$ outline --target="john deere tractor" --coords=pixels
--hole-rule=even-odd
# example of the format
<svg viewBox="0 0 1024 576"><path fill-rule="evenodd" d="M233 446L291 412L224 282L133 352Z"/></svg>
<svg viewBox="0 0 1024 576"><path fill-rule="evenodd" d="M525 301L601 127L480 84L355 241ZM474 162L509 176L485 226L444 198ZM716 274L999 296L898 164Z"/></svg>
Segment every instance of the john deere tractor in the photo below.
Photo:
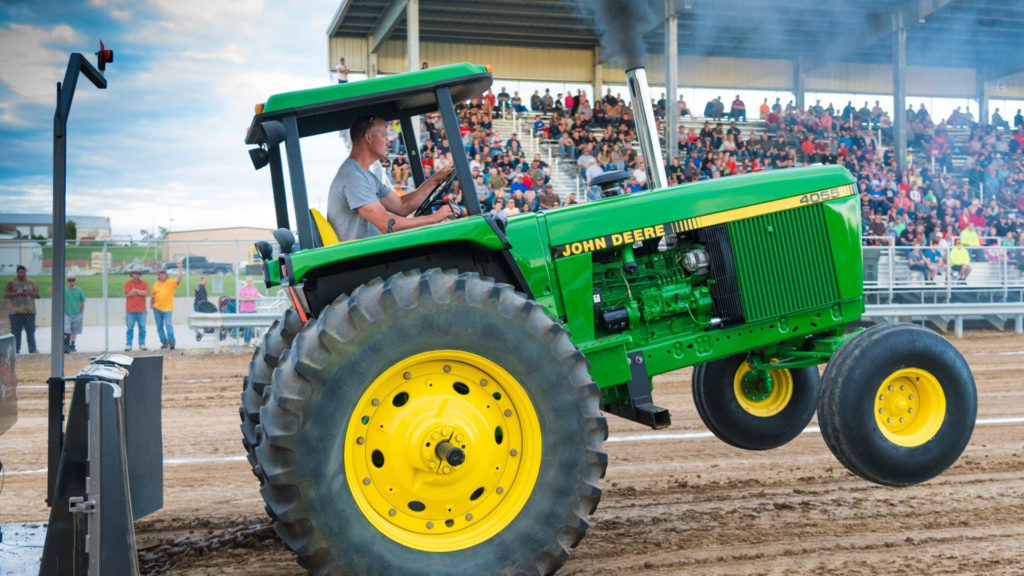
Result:
<svg viewBox="0 0 1024 576"><path fill-rule="evenodd" d="M661 161L642 70L628 72L642 146L653 190L504 219L482 213L466 155L454 148L454 178L439 185L420 207L420 214L448 201L454 179L460 183L466 216L451 222L335 244L330 226L308 207L299 142L304 137L344 130L359 116L399 120L415 183L424 181L414 123L421 114L439 112L448 142L462 142L455 104L483 93L493 82L488 68L464 63L271 96L254 117L246 138L255 167L270 166L281 256L261 243L266 285L283 287L294 305L275 323L254 356L242 395L242 440L278 534L312 574L548 574L558 570L585 532L601 495L607 413L660 429L670 425L669 411L654 404L651 377L693 365L692 395L704 424L720 439L740 449L763 450L780 446L798 436L815 414L828 447L849 470L869 481L897 487L923 482L942 472L958 458L973 432L977 395L970 369L955 348L932 332L905 323L848 331L863 313L860 200L850 173L838 166L807 167L665 187L659 185ZM289 216L281 144L285 144L294 221Z"/></svg>

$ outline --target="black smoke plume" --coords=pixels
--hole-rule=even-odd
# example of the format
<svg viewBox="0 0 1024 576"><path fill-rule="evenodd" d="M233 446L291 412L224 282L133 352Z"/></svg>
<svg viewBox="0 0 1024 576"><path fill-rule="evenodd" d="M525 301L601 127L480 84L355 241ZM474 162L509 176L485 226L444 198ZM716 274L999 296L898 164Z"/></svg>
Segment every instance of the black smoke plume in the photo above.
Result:
<svg viewBox="0 0 1024 576"><path fill-rule="evenodd" d="M615 65L623 65L626 70L643 66L646 50L644 36L660 23L648 0L577 0L576 3L581 13L586 16L593 16L596 30L600 35L604 59Z"/></svg>

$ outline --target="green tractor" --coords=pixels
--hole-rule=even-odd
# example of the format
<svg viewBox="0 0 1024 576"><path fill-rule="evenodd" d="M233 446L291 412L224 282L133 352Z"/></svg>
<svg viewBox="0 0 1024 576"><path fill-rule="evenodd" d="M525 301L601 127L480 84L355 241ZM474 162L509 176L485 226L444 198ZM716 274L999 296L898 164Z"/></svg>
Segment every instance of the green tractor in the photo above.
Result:
<svg viewBox="0 0 1024 576"><path fill-rule="evenodd" d="M658 184L663 170L642 68L627 72L652 191L502 219L482 213L465 154L453 153L454 175L462 187L466 216L447 223L341 243L326 242L331 228L308 208L299 142L303 137L343 130L361 115L398 120L416 184L424 180L413 123L416 116L438 111L449 142L462 142L455 104L483 93L493 82L488 68L464 63L272 96L254 117L246 138L255 167L270 166L281 256L260 243L267 286L283 286L294 305L274 324L254 356L242 395L242 441L279 535L311 574L552 574L588 530L587 517L597 509L606 462L607 413L662 429L670 424L670 413L654 403L651 377L693 365L693 397L702 420L716 436L739 449L762 450L778 447L800 435L816 411L822 435L835 456L851 471L872 482L898 487L926 481L949 467L962 453L973 431L977 397L970 368L954 347L934 333L903 323L847 332L863 313L860 200L853 177L842 167L816 166L667 187ZM298 242L291 231L280 144L284 142ZM451 181L442 182L420 208L447 202Z"/></svg>

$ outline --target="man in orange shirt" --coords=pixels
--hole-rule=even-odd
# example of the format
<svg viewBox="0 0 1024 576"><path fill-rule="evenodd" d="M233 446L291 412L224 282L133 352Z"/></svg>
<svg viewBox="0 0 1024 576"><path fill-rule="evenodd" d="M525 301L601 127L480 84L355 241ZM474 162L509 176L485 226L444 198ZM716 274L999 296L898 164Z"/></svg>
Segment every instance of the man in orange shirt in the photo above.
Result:
<svg viewBox="0 0 1024 576"><path fill-rule="evenodd" d="M175 349L175 338L173 329L172 316L174 305L174 294L181 280L183 269L183 262L178 262L176 279L169 279L166 270L161 269L158 273L158 278L152 289L151 304L154 314L158 334L161 341L161 349Z"/></svg>
<svg viewBox="0 0 1024 576"><path fill-rule="evenodd" d="M142 271L134 268L131 272L131 278L124 285L124 291L126 299L126 340L125 351L131 351L135 325L138 324L138 340L139 350L146 350L146 298L149 292L149 285L141 279Z"/></svg>

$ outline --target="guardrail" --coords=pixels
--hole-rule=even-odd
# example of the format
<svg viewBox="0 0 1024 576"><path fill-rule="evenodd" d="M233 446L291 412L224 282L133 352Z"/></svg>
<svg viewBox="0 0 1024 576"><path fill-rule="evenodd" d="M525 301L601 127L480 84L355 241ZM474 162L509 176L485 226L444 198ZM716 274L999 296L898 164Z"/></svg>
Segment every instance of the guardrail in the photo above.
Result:
<svg viewBox="0 0 1024 576"><path fill-rule="evenodd" d="M888 322L901 318L927 321L944 330L952 321L957 337L962 336L965 320L976 319L983 320L1000 329L1012 320L1017 333L1024 332L1024 247L999 245L966 247L971 269L965 277L955 271L949 261L949 247L937 246L917 248L920 253L926 248L936 250L938 258L934 278L930 278L931 272L920 268L912 269L910 256L916 249L910 246L864 246L864 290L866 306L865 318ZM886 238L866 238L867 241L886 241ZM998 239L981 238L983 243Z"/></svg>

